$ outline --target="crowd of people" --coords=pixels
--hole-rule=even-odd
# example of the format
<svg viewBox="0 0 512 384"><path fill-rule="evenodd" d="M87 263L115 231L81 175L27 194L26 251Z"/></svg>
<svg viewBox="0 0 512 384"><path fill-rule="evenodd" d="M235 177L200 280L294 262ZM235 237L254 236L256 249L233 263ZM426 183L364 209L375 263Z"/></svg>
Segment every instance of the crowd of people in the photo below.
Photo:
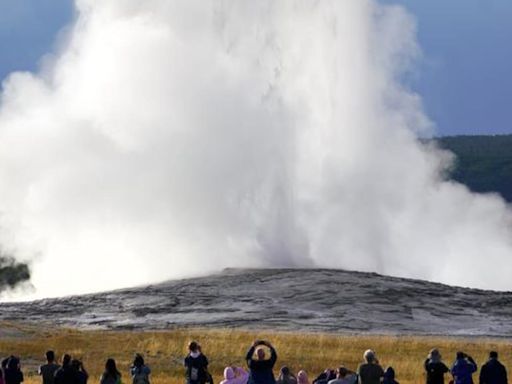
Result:
<svg viewBox="0 0 512 384"><path fill-rule="evenodd" d="M282 366L276 379L274 372L274 367L277 361L277 352L270 342L257 339L251 346L245 356L247 367L229 366L224 369L224 378L219 384L398 384L393 367L384 368L380 365L375 352L371 350L364 351L363 361L354 372L341 364L336 370L327 368L311 381L306 371L300 370L296 375L286 366ZM473 376L478 370L477 364L473 358L464 352L457 352L455 360L450 369L443 361L439 350L433 348L424 362L426 384L445 384L445 379L454 384L474 384ZM42 384L87 384L89 375L82 362L65 353L61 360L61 364L56 363L54 351L47 351L46 356L47 363L40 366L38 372L42 379ZM184 360L185 374L185 384L215 384L208 368L209 362L197 342L190 342L188 353ZM498 360L498 353L491 350L488 361L480 368L479 384L508 384L506 367ZM0 384L21 384L24 380L19 357L11 356L1 361ZM145 363L142 355L136 354L129 371L131 384L150 384L151 370ZM99 380L99 384L130 384L126 381L121 381L121 374L114 359L110 358L105 361L105 368Z"/></svg>

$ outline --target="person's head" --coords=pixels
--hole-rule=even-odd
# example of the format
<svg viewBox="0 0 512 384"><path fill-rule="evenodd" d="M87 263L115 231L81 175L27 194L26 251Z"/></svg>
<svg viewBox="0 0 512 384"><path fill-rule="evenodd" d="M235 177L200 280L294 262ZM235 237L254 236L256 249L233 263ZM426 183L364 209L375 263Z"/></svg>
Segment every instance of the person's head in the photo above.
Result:
<svg viewBox="0 0 512 384"><path fill-rule="evenodd" d="M495 351L491 351L489 354L489 358L493 359L497 359L498 357L498 353Z"/></svg>
<svg viewBox="0 0 512 384"><path fill-rule="evenodd" d="M290 369L286 366L282 366L280 370L280 374L282 377L286 377L290 375Z"/></svg>
<svg viewBox="0 0 512 384"><path fill-rule="evenodd" d="M232 367L226 367L224 370L224 378L227 380L231 380L235 378L235 373Z"/></svg>
<svg viewBox="0 0 512 384"><path fill-rule="evenodd" d="M376 360L376 355L374 351L369 349L365 351L363 355L364 360L368 363L374 363Z"/></svg>
<svg viewBox="0 0 512 384"><path fill-rule="evenodd" d="M395 377L395 372L393 368L392 367L388 367L384 373L384 376L385 378L393 380Z"/></svg>
<svg viewBox="0 0 512 384"><path fill-rule="evenodd" d="M297 380L298 384L308 384L309 382L307 374L304 370L300 370L297 375Z"/></svg>
<svg viewBox="0 0 512 384"><path fill-rule="evenodd" d="M337 372L337 370L332 370L334 369L326 368L323 373L326 377L328 381L332 380L332 379L336 378Z"/></svg>
<svg viewBox="0 0 512 384"><path fill-rule="evenodd" d="M458 360L465 359L466 355L464 352L460 351L459 350L456 354L456 359Z"/></svg>
<svg viewBox="0 0 512 384"><path fill-rule="evenodd" d="M188 346L189 353L190 352L195 353L200 351L200 347L198 343L194 341L191 341Z"/></svg>
<svg viewBox="0 0 512 384"><path fill-rule="evenodd" d="M256 349L256 355L258 360L265 360L265 351L263 347L260 347Z"/></svg>
<svg viewBox="0 0 512 384"><path fill-rule="evenodd" d="M12 370L16 370L20 368L20 362L19 358L15 357L16 356L11 356L8 361L7 364L7 369Z"/></svg>
<svg viewBox="0 0 512 384"><path fill-rule="evenodd" d="M80 360L76 359L72 359L70 363L71 368L75 371L79 371L81 367L81 363Z"/></svg>
<svg viewBox="0 0 512 384"><path fill-rule="evenodd" d="M138 353L134 356L133 366L138 367L142 367L144 364L144 359L142 355Z"/></svg>
<svg viewBox="0 0 512 384"><path fill-rule="evenodd" d="M342 366L338 368L336 372L338 378L345 378L348 373L348 370L343 366Z"/></svg>
<svg viewBox="0 0 512 384"><path fill-rule="evenodd" d="M438 349L434 348L429 353L428 358L433 362L440 362L441 360L441 355Z"/></svg>
<svg viewBox="0 0 512 384"><path fill-rule="evenodd" d="M53 363L55 360L55 354L53 350L48 350L50 351L47 351L45 355L46 355L46 359L48 363Z"/></svg>
<svg viewBox="0 0 512 384"><path fill-rule="evenodd" d="M105 367L105 371L106 375L114 377L120 376L120 374L116 366L116 363L114 359L113 358L109 358L106 360Z"/></svg>
<svg viewBox="0 0 512 384"><path fill-rule="evenodd" d="M71 361L71 356L68 354L63 354L61 362L62 362L62 366L65 367L69 366Z"/></svg>

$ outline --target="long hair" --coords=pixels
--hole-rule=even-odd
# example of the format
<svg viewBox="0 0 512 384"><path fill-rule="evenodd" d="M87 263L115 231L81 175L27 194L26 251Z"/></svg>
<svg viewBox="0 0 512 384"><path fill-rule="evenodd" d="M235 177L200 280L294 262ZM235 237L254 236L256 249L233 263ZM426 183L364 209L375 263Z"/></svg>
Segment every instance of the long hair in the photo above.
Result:
<svg viewBox="0 0 512 384"><path fill-rule="evenodd" d="M106 360L105 367L105 376L116 378L121 376L121 374L117 369L115 360L113 358L109 358Z"/></svg>
<svg viewBox="0 0 512 384"><path fill-rule="evenodd" d="M137 353L135 356L133 363L133 366L139 368L143 366L144 366L144 359L142 355Z"/></svg>
<svg viewBox="0 0 512 384"><path fill-rule="evenodd" d="M65 367L69 366L71 362L71 356L68 354L64 354L62 358L62 366Z"/></svg>

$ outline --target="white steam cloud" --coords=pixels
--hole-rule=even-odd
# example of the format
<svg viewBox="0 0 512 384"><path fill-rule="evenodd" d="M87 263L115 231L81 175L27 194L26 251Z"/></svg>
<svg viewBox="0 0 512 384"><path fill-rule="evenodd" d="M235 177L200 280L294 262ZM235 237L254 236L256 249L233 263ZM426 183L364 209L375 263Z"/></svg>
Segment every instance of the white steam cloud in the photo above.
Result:
<svg viewBox="0 0 512 384"><path fill-rule="evenodd" d="M225 267L316 266L371 271L471 286L504 289L512 289L512 214L500 197L471 194L461 185L442 180L451 156L417 142L417 133L426 133L431 125L423 113L420 99L399 81L418 54L413 20L401 7L380 5L368 0L260 0L256 1L186 0L76 0L78 16L60 53L39 74L15 73L5 80L0 112L0 242L3 248L32 263L34 285L40 297L102 290L215 271Z"/></svg>

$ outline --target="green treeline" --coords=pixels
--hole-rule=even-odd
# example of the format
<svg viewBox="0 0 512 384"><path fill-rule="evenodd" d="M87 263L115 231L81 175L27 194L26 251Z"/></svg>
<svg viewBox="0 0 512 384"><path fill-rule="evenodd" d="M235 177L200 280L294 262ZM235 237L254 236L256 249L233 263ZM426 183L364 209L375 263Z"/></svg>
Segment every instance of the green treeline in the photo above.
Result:
<svg viewBox="0 0 512 384"><path fill-rule="evenodd" d="M512 202L512 135L496 135L494 136L458 136L437 138L436 140L442 148L452 151L456 156L456 161L451 174L451 178L468 186L472 191L484 193L487 192L499 192L508 202Z"/></svg>

